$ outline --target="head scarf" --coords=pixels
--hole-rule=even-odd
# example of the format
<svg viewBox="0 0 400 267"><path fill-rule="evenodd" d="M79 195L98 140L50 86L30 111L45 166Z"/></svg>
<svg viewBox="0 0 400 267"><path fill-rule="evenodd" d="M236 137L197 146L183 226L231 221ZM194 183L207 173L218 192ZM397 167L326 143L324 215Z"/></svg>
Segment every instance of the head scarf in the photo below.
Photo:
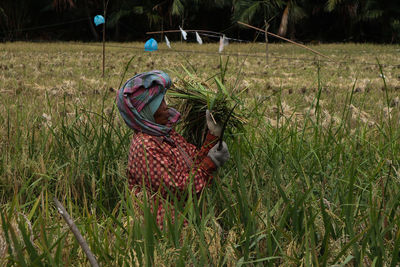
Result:
<svg viewBox="0 0 400 267"><path fill-rule="evenodd" d="M168 125L162 125L155 123L153 115L160 105L167 89L171 86L171 79L165 72L157 70L152 71L138 74L128 80L118 92L117 99L117 106L126 124L133 130L146 133L150 135L159 136L168 136L172 126L174 124L180 119L180 113L173 108L169 108L168 111L170 114Z"/></svg>

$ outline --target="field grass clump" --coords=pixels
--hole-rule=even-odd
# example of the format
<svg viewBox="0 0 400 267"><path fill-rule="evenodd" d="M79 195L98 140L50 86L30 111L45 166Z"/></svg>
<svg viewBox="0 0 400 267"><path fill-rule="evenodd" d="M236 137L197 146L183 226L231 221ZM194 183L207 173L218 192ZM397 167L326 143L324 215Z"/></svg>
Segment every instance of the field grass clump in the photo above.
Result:
<svg viewBox="0 0 400 267"><path fill-rule="evenodd" d="M45 44L9 43L0 44L0 259L0 265L19 266L73 266L90 264L52 202L53 196L60 200L74 220L100 264L110 266L208 266L265 266L397 266L399 262L400 240L400 156L399 103L400 69L395 61L399 47L355 44L320 45L316 49L339 61L350 62L337 64L315 60L306 52L281 44L270 45L270 65L265 65L262 44L254 44L251 48L260 57L230 57L229 64L221 69L220 55L207 57L203 54L185 54L185 58L172 51L149 53L110 46L107 50L106 75L101 79L101 47L76 43ZM240 101L237 113L246 119L240 131L233 131L225 136L232 157L214 176L212 184L198 196L188 192L184 203L176 203L176 208L189 223L184 227L183 219L161 231L156 224L148 206L127 189L126 172L127 156L132 133L123 123L115 107L115 94L128 61L135 56L125 73L129 76L152 69L173 70L169 73L178 88L185 88L179 80L190 74L197 87L205 81L213 87L216 80L206 80L211 77L220 77L223 69L225 78L218 81L235 96L226 103L228 108ZM211 43L203 45L175 44L176 49L210 52L216 49ZM227 52L248 53L251 45L229 44ZM297 59L281 59L285 56Z"/></svg>
<svg viewBox="0 0 400 267"><path fill-rule="evenodd" d="M239 131L243 130L243 125L246 121L246 115L235 110L240 103L238 96L240 93L235 92L235 88L228 90L224 84L225 73L229 58L228 58L224 67L221 62L219 77L211 77L203 81L193 73L184 68L183 69L185 75L183 76L178 73L176 75L178 79L173 86L168 94L169 97L172 98L172 105L181 112L181 122L178 127L181 134L185 137L187 141L200 147L204 140L207 129L205 111L209 110L212 117L215 123L219 123L223 128L226 123L226 130L231 133L235 131ZM212 85L209 84L209 80L213 81Z"/></svg>

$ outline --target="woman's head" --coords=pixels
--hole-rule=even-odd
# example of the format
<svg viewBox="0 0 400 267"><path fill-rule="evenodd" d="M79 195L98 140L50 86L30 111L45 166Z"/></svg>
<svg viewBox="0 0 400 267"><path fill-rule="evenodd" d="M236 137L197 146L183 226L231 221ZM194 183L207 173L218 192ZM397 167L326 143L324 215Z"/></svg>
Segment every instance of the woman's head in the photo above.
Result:
<svg viewBox="0 0 400 267"><path fill-rule="evenodd" d="M175 110L167 107L164 97L167 90L171 84L171 80L167 74L161 71L149 71L151 72L142 73L135 76L126 82L124 86L120 89L117 98L117 102L118 108L124 120L129 127L137 131L145 132L149 134L158 136L163 135L167 135L170 130L170 126L178 121L181 115Z"/></svg>
<svg viewBox="0 0 400 267"><path fill-rule="evenodd" d="M167 105L165 99L162 99L162 101L159 107L153 116L154 118L155 123L162 125L167 125L167 124L169 121L170 113Z"/></svg>
<svg viewBox="0 0 400 267"><path fill-rule="evenodd" d="M167 125L170 115L168 109L168 107L164 98L164 95L160 95L160 98L157 98L152 101L144 106L142 110L139 113L143 118L147 120L155 123L161 125Z"/></svg>

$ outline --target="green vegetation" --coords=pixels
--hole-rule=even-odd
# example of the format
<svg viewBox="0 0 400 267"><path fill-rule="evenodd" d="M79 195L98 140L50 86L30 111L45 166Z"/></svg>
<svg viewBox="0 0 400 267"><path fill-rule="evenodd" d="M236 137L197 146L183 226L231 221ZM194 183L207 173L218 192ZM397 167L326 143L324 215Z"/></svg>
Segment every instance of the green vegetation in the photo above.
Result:
<svg viewBox="0 0 400 267"><path fill-rule="evenodd" d="M225 73L224 86L228 92L238 87L242 104L236 111L248 120L243 129L225 136L231 153L231 160L215 174L213 182L198 198L188 193L186 208L177 207L188 221L186 228L181 219L163 232L157 228L147 206L140 203L127 188L125 173L129 145L132 132L123 123L114 105L116 90L130 58L134 57L127 70L125 79L139 72L155 69L167 70L174 82L188 74L183 70L182 65L201 81L221 73L220 60L214 45L173 44L176 50L196 50L203 53L186 53L168 49L149 54L142 51L143 44L107 44L106 78L101 78L102 45L87 45L78 43L41 44L23 43L0 44L0 186L1 229L0 234L0 264L23 266L72 266L89 264L86 257L54 206L53 197L58 197L72 217L102 266L188 266L223 265L314 266L348 265L353 266L395 266L399 265L400 235L400 148L399 110L400 68L398 61L399 48L395 46L357 45L323 45L312 47L332 58L337 62L320 61L309 52L287 45L270 45L269 65L265 65L265 44L228 45L226 53L257 53L256 56L231 56Z"/></svg>
<svg viewBox="0 0 400 267"><path fill-rule="evenodd" d="M239 93L236 87L229 91L225 88L224 81L229 60L229 56L224 64L221 57L220 66L220 73L212 76L205 80L201 80L196 76L185 68L183 68L185 76L178 73L172 72L171 75L177 75L178 79L172 87L169 94L172 103L170 104L180 111L181 115L181 122L177 128L185 139L198 147L202 146L205 136L207 130L205 113L207 109L211 111L212 118L223 126L226 122L226 131L243 130L243 124L246 122L245 115L234 111L240 102ZM211 80L211 84L208 82Z"/></svg>
<svg viewBox="0 0 400 267"><path fill-rule="evenodd" d="M246 22L258 27L265 28L268 22L269 31L305 42L315 41L332 42L361 42L396 43L400 42L400 2L395 0L256 0L145 0L117 0L111 1L73 0L3 0L0 3L0 39L5 41L62 40L99 41L102 36L102 26L95 27L93 20L94 16L101 14L106 18L106 32L107 40L118 41L133 41L142 40L149 37L144 34L149 31L177 30L180 25L183 29L206 30L225 33L226 36L250 40L254 39L254 31L246 29L238 25L238 21ZM180 32L167 35L171 41L180 39ZM220 33L212 37L213 40L218 41ZM195 38L189 37L192 42Z"/></svg>

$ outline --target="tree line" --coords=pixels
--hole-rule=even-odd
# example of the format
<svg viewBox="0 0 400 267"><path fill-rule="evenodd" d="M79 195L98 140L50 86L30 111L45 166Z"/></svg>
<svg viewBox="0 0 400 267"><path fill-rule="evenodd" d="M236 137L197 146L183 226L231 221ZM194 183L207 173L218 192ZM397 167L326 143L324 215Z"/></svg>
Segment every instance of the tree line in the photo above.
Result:
<svg viewBox="0 0 400 267"><path fill-rule="evenodd" d="M144 40L149 37L145 32L176 29L180 26L185 29L194 29L215 31L236 38L250 40L257 38L265 38L254 31L238 25L237 21L241 21L270 31L294 40L306 42L363 42L396 43L400 42L400 0L395 0L229 0L0 0L0 41L35 40L66 40L99 41L102 35L102 27L93 25L93 17L99 14L106 15L106 39L112 41L127 41ZM168 35L171 40L180 39L179 33ZM156 39L163 38L157 35Z"/></svg>

